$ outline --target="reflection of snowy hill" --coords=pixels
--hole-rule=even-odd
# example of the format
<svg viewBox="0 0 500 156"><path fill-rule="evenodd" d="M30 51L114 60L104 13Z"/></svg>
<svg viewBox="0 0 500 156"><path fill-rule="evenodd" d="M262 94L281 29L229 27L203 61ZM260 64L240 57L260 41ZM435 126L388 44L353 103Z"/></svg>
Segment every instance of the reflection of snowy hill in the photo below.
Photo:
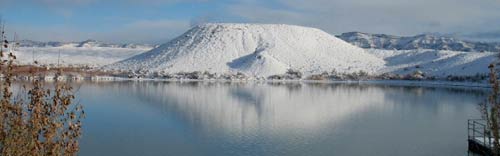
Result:
<svg viewBox="0 0 500 156"><path fill-rule="evenodd" d="M171 109L183 116L189 121L209 129L237 133L244 131L248 132L264 127L268 127L270 131L281 131L302 130L321 129L324 125L338 124L347 118L383 103L384 99L384 92L375 87L325 85L324 87L313 85L299 84L280 85L258 84L251 83L235 84L213 83L205 84L196 83L134 83L130 95L139 95L143 101L161 104L170 104L155 107L162 108L167 111ZM371 98L357 98L362 94Z"/></svg>

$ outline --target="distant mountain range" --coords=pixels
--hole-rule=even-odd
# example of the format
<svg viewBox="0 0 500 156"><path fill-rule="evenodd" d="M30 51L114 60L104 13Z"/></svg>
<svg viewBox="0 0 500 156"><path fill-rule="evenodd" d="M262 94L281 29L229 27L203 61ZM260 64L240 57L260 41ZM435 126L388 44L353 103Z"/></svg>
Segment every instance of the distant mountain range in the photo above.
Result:
<svg viewBox="0 0 500 156"><path fill-rule="evenodd" d="M28 40L22 40L20 41L19 42L19 46L22 47L78 47L76 48L81 47L89 48L98 47L115 48L119 48L138 49L151 49L156 47L156 45L148 44L139 44L131 43L125 44L105 43L100 41L92 40L87 40L80 42L60 42L54 41L44 42Z"/></svg>
<svg viewBox="0 0 500 156"><path fill-rule="evenodd" d="M373 34L358 32L350 32L335 36L345 41L362 48L397 50L427 49L442 50L460 51L473 52L481 52L485 51L496 52L500 52L500 43L496 43L476 42L463 40L455 38L438 35L430 34L425 34L407 37L382 34Z"/></svg>

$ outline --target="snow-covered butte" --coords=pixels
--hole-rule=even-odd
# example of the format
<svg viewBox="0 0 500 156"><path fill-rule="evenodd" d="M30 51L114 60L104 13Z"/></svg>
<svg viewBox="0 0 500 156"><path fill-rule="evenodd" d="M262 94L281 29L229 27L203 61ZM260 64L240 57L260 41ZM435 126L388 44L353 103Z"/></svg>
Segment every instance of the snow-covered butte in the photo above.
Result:
<svg viewBox="0 0 500 156"><path fill-rule="evenodd" d="M125 60L106 66L105 69L126 70L155 72L162 71L170 73L182 72L203 71L218 73L229 73L242 72L249 76L260 77L286 73L288 69L298 70L306 75L335 70L340 73L348 73L362 71L373 73L384 67L385 62L381 59L374 56L357 47L335 37L319 29L297 26L278 24L246 24L212 23L197 26L180 36L152 50Z"/></svg>

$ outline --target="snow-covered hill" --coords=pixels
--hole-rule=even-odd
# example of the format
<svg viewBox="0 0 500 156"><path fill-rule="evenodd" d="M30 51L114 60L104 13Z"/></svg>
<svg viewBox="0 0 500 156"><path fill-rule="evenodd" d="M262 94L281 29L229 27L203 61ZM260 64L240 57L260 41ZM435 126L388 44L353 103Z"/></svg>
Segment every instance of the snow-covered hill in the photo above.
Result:
<svg viewBox="0 0 500 156"><path fill-rule="evenodd" d="M377 72L380 73L389 73L405 75L418 71L425 73L428 76L434 76L438 78L444 78L448 76L473 76L478 74L483 75L488 75L488 68L489 64L498 62L499 53L495 52L460 52L454 51L432 50L427 50L423 49L417 50L389 50L367 49L368 52L386 61L386 67Z"/></svg>
<svg viewBox="0 0 500 156"><path fill-rule="evenodd" d="M53 47L54 48L58 47L75 48L83 47L88 48L117 48L138 49L151 49L156 47L156 45L148 44L143 44L127 43L125 44L107 43L95 40L89 40L91 39L80 42L62 42L54 41L44 42L28 40L24 40L18 41L20 47L24 47L27 48L32 47L45 48L49 48Z"/></svg>
<svg viewBox="0 0 500 156"><path fill-rule="evenodd" d="M349 32L336 36L345 41L362 48L386 49L387 50L407 50L422 49L445 50L457 51L476 52L482 52L486 51L493 52L500 52L500 43L494 43L476 42L461 40L456 38L437 35L429 34L424 34L415 36L405 37L389 35L381 34L373 34L357 32Z"/></svg>
<svg viewBox="0 0 500 156"><path fill-rule="evenodd" d="M133 56L144 52L150 50L150 48L119 48L97 47L75 47L60 46L56 47L22 47L18 48L14 53L17 57L16 64L31 64L36 60L39 64L46 65L55 65L59 62L60 65L67 66L71 65L84 66L92 66L96 67L116 62Z"/></svg>
<svg viewBox="0 0 500 156"><path fill-rule="evenodd" d="M145 71L149 72L160 71L171 73L181 72L204 71L219 73L231 73L242 72L249 76L260 77L286 73L288 69L298 70L306 75L335 70L340 73L356 72L361 70L372 73L384 67L384 61L363 50L318 29L297 26L266 24L204 24L193 28L177 38L150 51L105 67L107 69Z"/></svg>

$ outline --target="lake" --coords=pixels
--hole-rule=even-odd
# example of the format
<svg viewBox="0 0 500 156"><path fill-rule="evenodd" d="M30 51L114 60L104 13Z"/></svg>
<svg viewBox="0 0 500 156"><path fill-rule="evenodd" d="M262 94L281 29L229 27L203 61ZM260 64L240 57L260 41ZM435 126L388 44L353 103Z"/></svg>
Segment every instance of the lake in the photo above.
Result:
<svg viewBox="0 0 500 156"><path fill-rule="evenodd" d="M84 121L84 133L81 142L81 155L113 155L126 156L146 155L245 156L255 155L266 156L282 155L291 156L314 156L333 155L358 156L375 155L394 156L405 155L409 156L436 155L467 155L467 119L480 117L477 105L489 95L487 89L400 86L376 84L276 83L168 82L106 82L104 83L85 83L80 86L77 95L80 103L84 105L88 117Z"/></svg>

